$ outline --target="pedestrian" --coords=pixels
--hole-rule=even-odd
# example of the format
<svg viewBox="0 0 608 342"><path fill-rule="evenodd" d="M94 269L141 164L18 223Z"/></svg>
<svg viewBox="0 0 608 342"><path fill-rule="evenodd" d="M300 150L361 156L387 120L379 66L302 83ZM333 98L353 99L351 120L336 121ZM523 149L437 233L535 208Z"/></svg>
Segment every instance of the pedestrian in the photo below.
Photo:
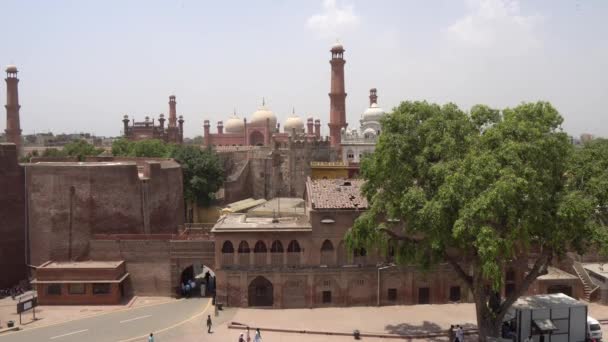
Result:
<svg viewBox="0 0 608 342"><path fill-rule="evenodd" d="M246 342L251 342L250 333L250 327L247 327L246 332L245 339L246 337Z"/></svg>
<svg viewBox="0 0 608 342"><path fill-rule="evenodd" d="M181 292L182 296L185 296L186 294L185 288L185 284L183 283L181 283Z"/></svg>
<svg viewBox="0 0 608 342"><path fill-rule="evenodd" d="M449 341L451 342L455 342L455 336L454 325L451 325L448 332L449 336Z"/></svg>
<svg viewBox="0 0 608 342"><path fill-rule="evenodd" d="M526 342L533 342L533 340L532 335L530 335L523 341Z"/></svg>
<svg viewBox="0 0 608 342"><path fill-rule="evenodd" d="M186 282L185 289L186 293L186 297L189 298L190 296L190 285L187 283Z"/></svg>
<svg viewBox="0 0 608 342"><path fill-rule="evenodd" d="M210 315L208 315L207 322L206 322L208 329L208 333L211 333L212 321Z"/></svg>
<svg viewBox="0 0 608 342"><path fill-rule="evenodd" d="M462 326L458 326L460 325L456 326L458 327L457 333L456 333L458 341L460 342L464 342L464 332Z"/></svg>
<svg viewBox="0 0 608 342"><path fill-rule="evenodd" d="M149 337L148 338L148 342L154 342L154 338L153 333L150 333Z"/></svg>
<svg viewBox="0 0 608 342"><path fill-rule="evenodd" d="M237 341L241 342L245 342L244 335L243 333L240 333L239 340Z"/></svg>
<svg viewBox="0 0 608 342"><path fill-rule="evenodd" d="M254 342L262 342L261 333L259 327L258 329L257 327L256 332L254 339Z"/></svg>

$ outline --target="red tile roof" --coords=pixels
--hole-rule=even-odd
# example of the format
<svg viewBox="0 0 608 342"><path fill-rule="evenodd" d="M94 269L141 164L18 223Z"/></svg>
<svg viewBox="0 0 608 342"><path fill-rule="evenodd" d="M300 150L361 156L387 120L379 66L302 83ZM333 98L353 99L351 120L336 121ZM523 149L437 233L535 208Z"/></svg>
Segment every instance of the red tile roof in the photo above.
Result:
<svg viewBox="0 0 608 342"><path fill-rule="evenodd" d="M313 209L355 209L364 210L368 208L368 203L364 196L361 194L360 190L365 180L357 179L324 179L312 180L308 179L307 185L308 195L311 201Z"/></svg>

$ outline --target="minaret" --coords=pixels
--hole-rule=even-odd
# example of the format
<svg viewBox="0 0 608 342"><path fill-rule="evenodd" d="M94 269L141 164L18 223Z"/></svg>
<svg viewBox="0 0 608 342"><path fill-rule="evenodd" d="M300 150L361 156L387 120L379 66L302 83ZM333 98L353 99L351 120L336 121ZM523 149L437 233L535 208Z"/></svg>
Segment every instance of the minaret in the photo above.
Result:
<svg viewBox="0 0 608 342"><path fill-rule="evenodd" d="M170 108L169 113L169 121L168 126L169 128L173 128L177 127L176 105L176 99L175 95L171 95L169 98L169 104Z"/></svg>
<svg viewBox="0 0 608 342"><path fill-rule="evenodd" d="M19 155L21 151L21 138L20 119L19 114L20 108L18 96L18 84L19 80L17 76L18 71L16 65L10 65L6 67L6 72L7 76L5 80L7 85L7 101L5 106L7 115L6 120L6 128L5 130L7 141L16 145Z"/></svg>
<svg viewBox="0 0 608 342"><path fill-rule="evenodd" d="M369 99L370 101L370 108L374 103L377 104L377 89L375 88L371 88L370 91Z"/></svg>
<svg viewBox="0 0 608 342"><path fill-rule="evenodd" d="M347 127L345 111L345 97L346 99L344 76L344 67L345 61L343 57L344 50L342 45L337 43L330 49L332 57L330 61L331 67L331 92L329 93L330 101L330 121L328 125L330 130L331 146L334 147L339 147L341 140L341 129Z"/></svg>

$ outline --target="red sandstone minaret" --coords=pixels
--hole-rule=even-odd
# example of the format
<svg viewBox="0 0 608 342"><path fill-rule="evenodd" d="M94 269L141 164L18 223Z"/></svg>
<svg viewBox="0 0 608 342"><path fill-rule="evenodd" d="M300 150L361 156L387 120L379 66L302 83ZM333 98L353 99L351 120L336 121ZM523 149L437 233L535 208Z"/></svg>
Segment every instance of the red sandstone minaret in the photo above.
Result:
<svg viewBox="0 0 608 342"><path fill-rule="evenodd" d="M331 68L331 92L329 93L330 101L330 121L328 125L330 131L331 147L339 147L341 140L341 129L346 128L345 97L346 99L344 76L344 67L345 61L343 57L344 50L342 45L337 43L331 48L332 59L330 60Z"/></svg>
<svg viewBox="0 0 608 342"><path fill-rule="evenodd" d="M7 85L7 101L5 106L7 115L6 120L6 128L5 130L7 141L16 145L19 154L21 150L21 138L20 119L19 114L20 108L18 96L18 85L19 79L16 77L18 72L17 67L13 65L6 66L6 72L7 76L5 80Z"/></svg>
<svg viewBox="0 0 608 342"><path fill-rule="evenodd" d="M176 105L176 99L175 95L171 95L169 98L169 104L170 108L169 113L169 121L168 126L169 128L173 128L177 127Z"/></svg>

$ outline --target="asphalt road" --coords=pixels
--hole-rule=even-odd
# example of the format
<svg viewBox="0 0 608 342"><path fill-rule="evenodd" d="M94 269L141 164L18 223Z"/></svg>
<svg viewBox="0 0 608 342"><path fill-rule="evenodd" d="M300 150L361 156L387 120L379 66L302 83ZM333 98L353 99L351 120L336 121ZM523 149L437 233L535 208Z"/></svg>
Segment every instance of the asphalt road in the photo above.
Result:
<svg viewBox="0 0 608 342"><path fill-rule="evenodd" d="M208 298L193 298L168 303L114 312L45 327L33 328L11 333L0 334L0 342L28 342L32 341L77 342L84 341L88 342L147 341L146 337L137 339L152 332L158 332L164 329L171 328L206 310L205 314L214 314ZM202 332L204 327L200 327Z"/></svg>

